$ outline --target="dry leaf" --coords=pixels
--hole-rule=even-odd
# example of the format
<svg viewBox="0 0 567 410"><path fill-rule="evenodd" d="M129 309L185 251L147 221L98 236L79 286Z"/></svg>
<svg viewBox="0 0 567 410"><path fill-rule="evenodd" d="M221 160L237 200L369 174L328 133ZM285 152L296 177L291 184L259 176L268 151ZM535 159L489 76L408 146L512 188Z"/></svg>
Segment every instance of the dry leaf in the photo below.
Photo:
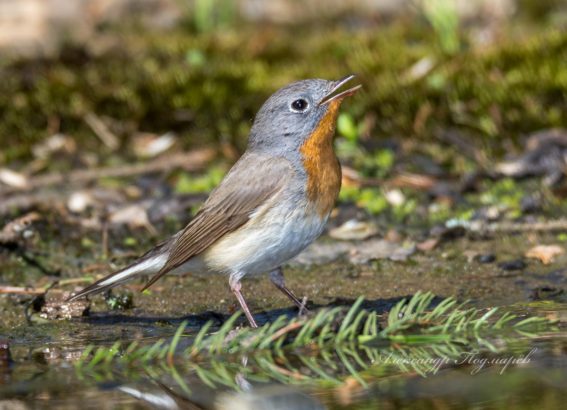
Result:
<svg viewBox="0 0 567 410"><path fill-rule="evenodd" d="M435 66L436 62L435 58L429 56L425 56L420 59L402 74L402 78L406 83L411 83L420 79L426 76Z"/></svg>
<svg viewBox="0 0 567 410"><path fill-rule="evenodd" d="M29 183L28 178L22 174L6 168L2 168L0 171L0 182L11 187L16 188L23 189L27 187Z"/></svg>
<svg viewBox="0 0 567 410"><path fill-rule="evenodd" d="M438 237L436 238L429 238L422 242L417 244L417 249L424 252L430 251L434 249L439 243L440 242L440 238Z"/></svg>
<svg viewBox="0 0 567 410"><path fill-rule="evenodd" d="M540 260L543 264L549 264L553 261L554 257L560 255L564 253L564 249L560 246L556 245L537 245L526 252L525 256L528 258L536 259Z"/></svg>
<svg viewBox="0 0 567 410"><path fill-rule="evenodd" d="M147 158L151 158L159 155L167 151L175 144L176 140L175 135L171 131L160 136L149 133L140 133L133 138L132 145L133 151L138 157Z"/></svg>
<svg viewBox="0 0 567 410"><path fill-rule="evenodd" d="M360 187L362 185L363 179L356 170L347 166L343 165L341 166L342 172L342 186Z"/></svg>
<svg viewBox="0 0 567 410"><path fill-rule="evenodd" d="M147 229L153 234L155 234L155 228L151 224L147 212L145 208L139 205L130 205L113 212L109 216L109 222L112 224L118 224L116 225L127 224L131 228L137 228L142 227Z"/></svg>
<svg viewBox="0 0 567 410"><path fill-rule="evenodd" d="M49 137L45 140L40 143L33 146L32 151L36 158L46 159L53 153L62 151L63 152L71 154L76 152L77 146L75 140L69 136L62 134L57 133Z"/></svg>
<svg viewBox="0 0 567 410"><path fill-rule="evenodd" d="M340 226L329 231L329 236L335 239L346 240L363 240L375 235L378 231L375 225L371 223L367 222L358 221L353 219L346 222Z"/></svg>

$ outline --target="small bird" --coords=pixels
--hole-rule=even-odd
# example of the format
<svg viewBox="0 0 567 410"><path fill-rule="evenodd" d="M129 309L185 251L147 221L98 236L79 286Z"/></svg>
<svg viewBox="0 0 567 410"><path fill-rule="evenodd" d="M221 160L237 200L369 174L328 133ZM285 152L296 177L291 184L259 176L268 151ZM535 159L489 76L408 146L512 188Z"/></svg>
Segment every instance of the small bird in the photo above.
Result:
<svg viewBox="0 0 567 410"><path fill-rule="evenodd" d="M318 79L303 80L285 86L269 97L257 114L250 132L247 149L209 196L201 208L185 228L146 253L130 265L103 278L70 297L69 301L106 290L139 275L153 275L145 286L144 291L166 273L220 273L228 275L229 285L252 327L258 327L241 293L241 280L244 276L268 273L274 285L301 308L303 303L286 286L281 265L302 251L320 235L333 208L341 186L341 168L333 148L336 119L343 99L359 90L361 85L340 91L355 75L351 75L337 81Z"/></svg>

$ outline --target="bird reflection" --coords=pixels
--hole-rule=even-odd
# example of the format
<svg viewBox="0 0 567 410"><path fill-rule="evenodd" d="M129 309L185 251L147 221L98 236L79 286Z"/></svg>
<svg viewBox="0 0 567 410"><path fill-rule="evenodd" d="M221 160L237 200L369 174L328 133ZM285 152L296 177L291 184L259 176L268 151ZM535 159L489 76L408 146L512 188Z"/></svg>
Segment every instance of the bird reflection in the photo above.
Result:
<svg viewBox="0 0 567 410"><path fill-rule="evenodd" d="M156 408L171 410L322 410L327 408L313 397L297 389L287 385L272 385L252 386L246 381L247 386L245 391L225 391L218 393L211 391L211 395L198 395L194 398L181 393L159 381L154 380L154 385L146 385L142 387L133 385L125 385L117 388L121 391Z"/></svg>

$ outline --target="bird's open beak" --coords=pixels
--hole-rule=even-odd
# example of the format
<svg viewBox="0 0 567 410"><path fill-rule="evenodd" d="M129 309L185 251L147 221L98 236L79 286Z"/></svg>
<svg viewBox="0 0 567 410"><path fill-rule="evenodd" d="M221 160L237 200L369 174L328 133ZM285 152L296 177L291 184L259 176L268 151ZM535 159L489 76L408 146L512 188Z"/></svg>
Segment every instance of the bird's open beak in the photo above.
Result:
<svg viewBox="0 0 567 410"><path fill-rule="evenodd" d="M330 92L322 98L322 99L318 104L319 106L330 103L330 102L335 100L339 100L352 95L358 91L362 86L360 84L356 86L341 92L336 93L342 86L354 78L355 78L355 75L350 75L346 77L335 82Z"/></svg>

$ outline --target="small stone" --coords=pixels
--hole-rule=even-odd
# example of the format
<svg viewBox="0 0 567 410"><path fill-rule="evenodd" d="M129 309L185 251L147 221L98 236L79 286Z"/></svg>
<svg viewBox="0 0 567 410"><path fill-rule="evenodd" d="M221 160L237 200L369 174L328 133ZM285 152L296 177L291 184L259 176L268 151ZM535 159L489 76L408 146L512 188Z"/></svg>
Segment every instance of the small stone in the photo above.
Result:
<svg viewBox="0 0 567 410"><path fill-rule="evenodd" d="M70 302L55 298L50 298L39 308L39 316L44 319L51 320L56 320L67 319L88 316L90 308L90 302L84 298Z"/></svg>
<svg viewBox="0 0 567 410"><path fill-rule="evenodd" d="M93 206L96 202L91 192L85 191L76 191L71 194L67 202L67 207L71 212L78 213L84 212L89 206Z"/></svg>
<svg viewBox="0 0 567 410"><path fill-rule="evenodd" d="M525 262L521 259L518 259L514 260L502 262L498 265L501 269L508 271L519 270L523 269L527 266Z"/></svg>
<svg viewBox="0 0 567 410"><path fill-rule="evenodd" d="M542 207L542 198L538 195L527 195L522 198L520 203L521 213L535 213L540 211Z"/></svg>
<svg viewBox="0 0 567 410"><path fill-rule="evenodd" d="M495 255L491 253L486 253L488 254L481 254L476 256L478 257L474 258L480 263L485 264L492 263L496 260L496 256Z"/></svg>
<svg viewBox="0 0 567 410"><path fill-rule="evenodd" d="M393 189L385 192L385 197L389 204L393 206L400 206L404 204L406 200L405 196L404 195L401 190L397 189Z"/></svg>
<svg viewBox="0 0 567 410"><path fill-rule="evenodd" d="M543 300L552 299L562 294L563 290L558 288L545 286L540 287L533 288L530 296L532 300Z"/></svg>

